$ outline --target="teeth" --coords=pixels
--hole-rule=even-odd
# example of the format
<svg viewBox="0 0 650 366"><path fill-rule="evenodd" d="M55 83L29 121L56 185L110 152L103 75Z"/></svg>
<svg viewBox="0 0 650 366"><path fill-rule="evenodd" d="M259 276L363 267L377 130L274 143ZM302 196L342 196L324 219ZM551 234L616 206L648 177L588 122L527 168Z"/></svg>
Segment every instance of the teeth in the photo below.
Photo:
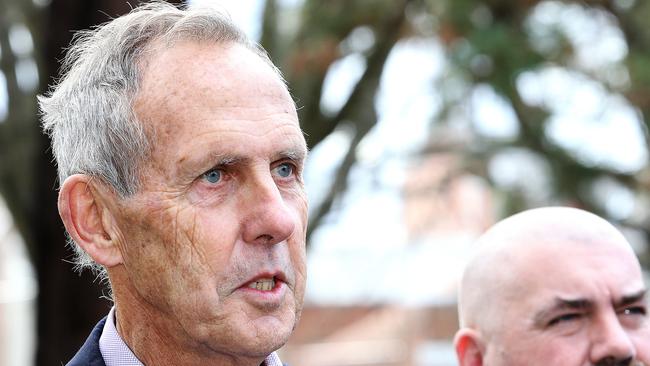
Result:
<svg viewBox="0 0 650 366"><path fill-rule="evenodd" d="M262 291L268 291L272 290L275 286L275 280L272 278L268 279L261 279L250 283L248 286L250 288Z"/></svg>

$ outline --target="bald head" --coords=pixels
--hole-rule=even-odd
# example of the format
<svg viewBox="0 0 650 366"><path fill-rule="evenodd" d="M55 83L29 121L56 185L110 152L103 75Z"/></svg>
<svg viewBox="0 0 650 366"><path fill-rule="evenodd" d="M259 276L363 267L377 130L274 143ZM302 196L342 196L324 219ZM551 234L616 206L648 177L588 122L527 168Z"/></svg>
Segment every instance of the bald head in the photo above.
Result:
<svg viewBox="0 0 650 366"><path fill-rule="evenodd" d="M561 207L546 207L526 211L507 218L498 223L480 237L476 245L476 251L466 267L460 289L459 304L460 319L463 326L477 327L491 332L501 317L496 312L503 308L502 303L516 301L524 285L519 279L523 273L530 273L531 266L545 260L560 256L572 246L604 245L617 247L633 255L631 248L620 232L604 219L585 211L573 208Z"/></svg>
<svg viewBox="0 0 650 366"><path fill-rule="evenodd" d="M549 207L526 211L501 221L479 238L475 253L465 269L459 293L459 315L462 329L459 334L474 333L479 340L479 351L490 360L489 365L520 365L513 356L517 347L523 347L518 340L535 335L546 336L525 352L529 355L544 347L539 345L551 340L557 325L567 325L555 306L573 305L578 304L591 307L601 306L606 307L630 296L645 306L645 289L638 260L628 242L614 226L596 215L575 208ZM554 365L574 365L565 361L551 362L545 354L540 354L540 358ZM569 313L568 321L578 329L575 313ZM622 358L631 352L619 349ZM650 329L646 318L644 327Z"/></svg>

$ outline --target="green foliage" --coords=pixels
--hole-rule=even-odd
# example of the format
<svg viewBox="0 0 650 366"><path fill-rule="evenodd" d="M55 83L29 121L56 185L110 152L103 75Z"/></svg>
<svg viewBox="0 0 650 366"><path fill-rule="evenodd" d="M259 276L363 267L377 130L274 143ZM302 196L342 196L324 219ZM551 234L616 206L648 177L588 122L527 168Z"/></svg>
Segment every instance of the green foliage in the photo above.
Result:
<svg viewBox="0 0 650 366"><path fill-rule="evenodd" d="M370 113L363 118L351 111L374 110L373 106L377 75L361 79L355 88L367 96L360 99L355 93L336 116L328 116L319 108L324 78L333 63L347 55L342 45L355 29L365 26L373 32L376 44L363 54L369 69L373 62L381 64L373 70L381 74L387 53L380 50L390 49L397 42L411 38L429 39L443 46L446 66L442 76L435 83L444 103L432 122L432 126L465 129L463 141L440 141L448 135L438 134L441 128L432 128L431 146L449 146L451 152L462 156L460 169L482 176L493 184L505 215L539 204L568 204L582 207L650 234L650 213L644 209L635 211L639 216L614 217L601 196L592 193L594 184L604 178L630 190L644 203L648 196L647 170L626 171L587 159L549 137L549 125L556 112L551 104L533 103L522 94L521 76L540 73L549 68L564 70L570 75L579 75L600 85L609 95L621 97L641 114L642 132L650 122L650 28L645 24L650 14L650 5L644 1L509 1L501 0L325 1L307 0L297 16L277 11L274 18L266 16L265 25L276 21L278 33L286 19L299 19L288 33L285 27L272 57L281 64L301 108L300 117L312 148L341 125L352 125L354 130L368 131ZM547 198L531 197L525 191L526 187L500 187L489 167L492 158L514 147L529 152L545 162L549 194ZM517 122L517 134L507 139L486 136L474 128L472 116L465 112L471 107L472 93L478 87L488 87L510 107ZM621 34L627 47L627 54L614 64L595 67L581 64L580 58L591 58L581 53L580 30L572 29L577 21L597 22L592 30L602 28L602 22ZM346 190L347 171L354 162L354 149L365 133L356 136L326 201L311 225L318 225L320 218ZM533 15L543 7L554 12L542 18L542 25L532 21ZM277 4L269 0L267 10ZM576 14L586 14L581 19L573 18ZM439 148L428 148L432 151L440 152ZM644 259L650 263L650 254Z"/></svg>
<svg viewBox="0 0 650 366"><path fill-rule="evenodd" d="M592 194L590 188L597 181L606 177L631 190L641 199L647 197L646 170L622 173L618 169L586 161L548 138L548 123L554 112L549 106L532 104L525 101L517 84L517 78L524 72L537 72L550 65L582 74L600 84L611 92L622 96L643 115L642 123L648 124L650 112L650 29L644 22L650 12L649 2L635 1L630 9L622 9L613 2L595 2L591 5L583 2L554 2L553 6L580 7L590 14L602 14L621 30L629 51L620 66L626 68L630 81L629 86L617 91L605 77L606 73L584 67L577 62L577 50L566 32L556 26L543 30L543 39L537 34L541 29L532 28L528 21L536 7L549 2L521 2L466 0L450 1L437 5L440 30L440 40L445 43L452 78L462 78L467 96L475 86L486 84L509 103L516 115L519 132L513 141L497 141L475 133L473 145L483 147L473 151L470 158L487 165L492 157L507 147L518 146L533 152L548 162L553 203L578 205L617 221L605 207L602 197ZM504 215L529 207L537 203L522 196L520 189L494 188L502 192ZM634 211L639 215L625 218L621 223L641 230L648 236L650 224L646 218L649 212L644 208ZM447 100L446 111L467 104L467 97ZM647 266L650 262L647 252L644 258Z"/></svg>

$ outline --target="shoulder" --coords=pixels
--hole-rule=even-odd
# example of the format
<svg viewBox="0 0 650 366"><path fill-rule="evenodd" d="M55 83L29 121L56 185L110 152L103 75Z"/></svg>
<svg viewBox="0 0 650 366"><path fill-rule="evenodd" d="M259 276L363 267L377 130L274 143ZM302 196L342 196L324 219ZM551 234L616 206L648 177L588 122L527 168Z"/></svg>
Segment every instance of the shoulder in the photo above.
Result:
<svg viewBox="0 0 650 366"><path fill-rule="evenodd" d="M104 318L95 326L90 335L75 356L70 360L66 366L105 366L105 364L100 351L99 344L99 340L102 333L106 318Z"/></svg>

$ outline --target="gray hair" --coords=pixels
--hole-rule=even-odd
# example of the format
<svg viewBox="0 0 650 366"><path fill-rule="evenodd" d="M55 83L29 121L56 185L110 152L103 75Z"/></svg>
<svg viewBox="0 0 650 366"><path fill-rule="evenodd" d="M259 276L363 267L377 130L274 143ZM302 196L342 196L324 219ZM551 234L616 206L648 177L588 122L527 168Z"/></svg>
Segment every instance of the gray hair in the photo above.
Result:
<svg viewBox="0 0 650 366"><path fill-rule="evenodd" d="M63 61L60 81L52 86L46 95L38 98L41 111L43 131L52 139L52 149L57 164L60 184L68 177L74 174L84 174L97 178L110 185L122 199L138 192L140 183L140 165L149 156L151 144L143 126L135 116L131 105L138 90L141 70L145 63L147 54L151 54L159 45L170 47L177 41L192 41L218 43L237 43L245 46L261 57L281 76L262 48L247 38L225 13L209 8L191 8L181 9L162 1L155 1L133 9L130 13L91 30L77 33ZM78 269L89 268L102 279L106 278L105 268L95 263L81 247L70 241L70 245L76 253L75 264Z"/></svg>

